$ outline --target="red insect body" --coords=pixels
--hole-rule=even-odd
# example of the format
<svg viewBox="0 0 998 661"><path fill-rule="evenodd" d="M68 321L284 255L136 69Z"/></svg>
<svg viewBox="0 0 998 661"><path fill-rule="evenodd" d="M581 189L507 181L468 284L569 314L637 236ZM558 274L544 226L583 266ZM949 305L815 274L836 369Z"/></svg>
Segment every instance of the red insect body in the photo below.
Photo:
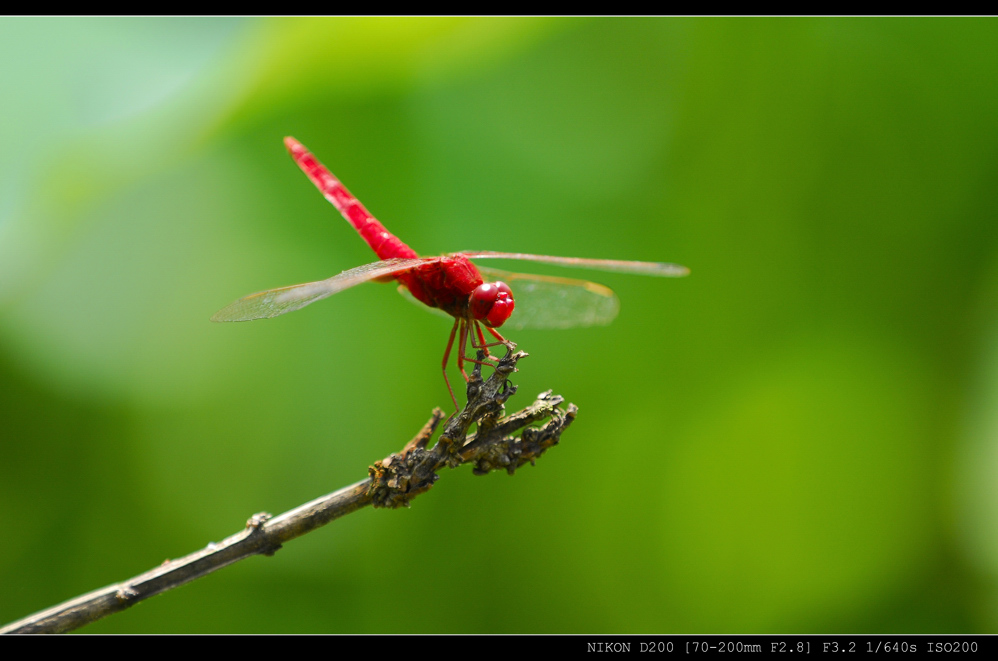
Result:
<svg viewBox="0 0 998 661"><path fill-rule="evenodd" d="M457 365L465 379L464 361L480 362L465 356L469 337L473 348L483 350L487 359L496 360L488 351L488 347L509 343L494 329L503 325L513 313L515 305L510 287L502 282L485 283L480 272L470 260L492 258L523 260L575 267L667 277L684 276L689 270L676 264L574 258L488 251L456 253L447 256L423 258L388 230L297 140L287 136L285 144L294 160L329 202L333 204L373 250L381 261L351 269L325 280L258 292L242 298L223 308L212 317L212 321L244 321L281 315L364 282L397 279L418 300L455 317L442 363L444 378L456 409L457 401L446 375L446 367L455 338L459 339ZM598 284L561 278L508 274L504 277L529 283L536 297L547 291L547 306L531 320L537 327L565 327L608 323L617 314L617 301L610 290ZM482 324L498 342L487 343L482 330Z"/></svg>

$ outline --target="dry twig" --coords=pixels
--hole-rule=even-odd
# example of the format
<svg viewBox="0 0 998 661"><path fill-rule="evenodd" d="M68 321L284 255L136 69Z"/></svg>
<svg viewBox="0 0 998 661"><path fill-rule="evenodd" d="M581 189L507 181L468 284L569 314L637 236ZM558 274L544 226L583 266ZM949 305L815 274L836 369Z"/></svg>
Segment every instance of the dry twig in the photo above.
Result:
<svg viewBox="0 0 998 661"><path fill-rule="evenodd" d="M559 406L564 400L548 391L539 395L534 403L518 412L502 418L505 401L517 391L507 378L516 368L516 363L528 354L509 349L487 381L481 380L481 364L476 366L468 386L468 405L447 423L437 443L428 450L430 438L445 415L437 408L423 429L401 451L371 465L368 478L272 518L269 513L257 513L248 520L244 530L185 557L166 561L160 566L121 583L111 585L34 614L0 629L0 633L58 633L72 630L253 555L273 555L286 542L369 504L378 507L408 506L412 498L429 489L438 478L437 471L446 466L452 467L473 462L475 475L503 468L510 474L526 462L531 462L559 441L561 432L573 421L578 408L570 403L564 411ZM527 427L547 419L541 427ZM522 428L521 438L511 436ZM475 433L468 434L472 425L477 425Z"/></svg>

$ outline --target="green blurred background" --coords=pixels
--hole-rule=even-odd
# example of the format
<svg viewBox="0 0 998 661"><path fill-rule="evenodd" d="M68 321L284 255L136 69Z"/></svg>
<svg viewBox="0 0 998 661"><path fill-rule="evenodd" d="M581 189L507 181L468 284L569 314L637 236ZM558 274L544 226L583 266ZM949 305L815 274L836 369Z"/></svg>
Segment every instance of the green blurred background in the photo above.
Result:
<svg viewBox="0 0 998 661"><path fill-rule="evenodd" d="M512 478L453 470L407 511L361 511L290 544L273 558L253 558L85 628L83 632L992 632L998 624L998 223L998 21L956 19L53 19L3 18L0 35L0 623L136 574L237 531L254 511L280 512L364 477L368 464L400 448L448 397L438 371L449 323L402 300L389 286L365 285L285 318L248 324L210 324L213 311L251 291L323 278L372 260L372 253L295 167L281 144L285 134L300 138L393 231L424 255L471 249L679 262L693 269L684 281L577 272L614 288L622 303L613 326L565 331L520 331L513 339L526 351L513 408L549 387L580 406L580 415L559 446Z"/></svg>

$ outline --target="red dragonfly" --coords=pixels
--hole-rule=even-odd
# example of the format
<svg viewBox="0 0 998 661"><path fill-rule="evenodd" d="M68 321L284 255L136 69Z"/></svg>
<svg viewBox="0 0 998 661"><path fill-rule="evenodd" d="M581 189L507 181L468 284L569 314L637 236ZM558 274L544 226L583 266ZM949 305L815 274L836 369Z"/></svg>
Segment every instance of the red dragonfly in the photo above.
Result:
<svg viewBox="0 0 998 661"><path fill-rule="evenodd" d="M282 315L364 282L398 280L399 289L416 300L455 318L442 361L445 382L456 409L458 403L445 372L455 338L459 339L457 366L467 382L464 362L480 362L465 356L469 338L474 349L484 349L487 359L496 359L487 352L489 347L510 343L495 330L509 321L516 306L517 315L507 327L560 328L607 324L617 315L618 303L612 291L595 283L561 278L504 273L477 268L470 260L495 258L541 262L564 266L656 276L679 277L689 274L688 268L676 264L560 257L486 251L468 251L433 257L422 257L390 232L300 143L292 137L285 137L285 144L294 160L329 202L333 204L375 252L380 261L353 268L325 280L262 291L242 298L221 309L210 320L218 322L245 321ZM523 284L521 291L529 294L530 304L517 307L510 287L504 280ZM483 273L505 279L487 283L482 277ZM497 341L487 343L482 327Z"/></svg>

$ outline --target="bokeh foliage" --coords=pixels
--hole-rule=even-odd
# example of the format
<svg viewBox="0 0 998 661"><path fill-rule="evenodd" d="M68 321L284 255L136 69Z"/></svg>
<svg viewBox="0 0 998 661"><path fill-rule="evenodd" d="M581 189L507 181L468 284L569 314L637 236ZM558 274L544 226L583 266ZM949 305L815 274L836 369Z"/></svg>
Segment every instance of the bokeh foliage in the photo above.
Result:
<svg viewBox="0 0 998 661"><path fill-rule="evenodd" d="M409 511L362 511L290 545L271 559L252 559L84 629L93 632L988 632L998 625L998 415L998 222L998 22L973 19L3 19L0 26L0 528L0 619L4 622L146 569L231 533L254 511L279 512L365 476L367 464L399 448L448 397L438 374L448 323L402 301L388 286L366 285L279 320L235 325L209 324L213 311L250 291L322 278L373 259L370 252L286 157L280 138L293 134L318 155L385 224L422 254L474 249L680 262L694 271L680 282L591 273L621 296L622 314L610 328L523 332L512 338L530 354L517 378L523 400L551 387L582 408L562 445L513 478L452 471ZM420 568L455 564L445 578Z"/></svg>

